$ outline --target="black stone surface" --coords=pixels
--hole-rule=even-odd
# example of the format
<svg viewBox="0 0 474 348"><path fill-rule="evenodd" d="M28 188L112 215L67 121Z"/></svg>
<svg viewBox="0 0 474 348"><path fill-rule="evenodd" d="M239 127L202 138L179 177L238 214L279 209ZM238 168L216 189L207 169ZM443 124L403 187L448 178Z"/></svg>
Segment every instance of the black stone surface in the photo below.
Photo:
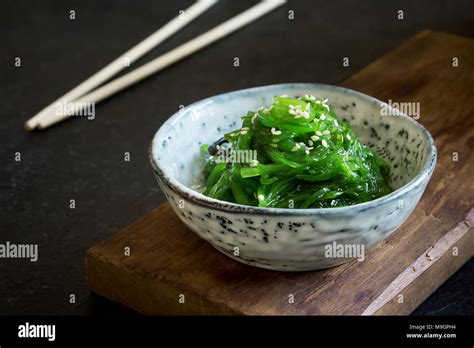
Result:
<svg viewBox="0 0 474 348"><path fill-rule="evenodd" d="M89 292L86 287L84 268L84 253L92 245L107 238L164 201L148 165L147 149L153 134L178 107L223 92L254 86L284 82L315 82L337 84L385 53L395 48L419 30L428 28L474 37L474 7L470 0L442 1L293 1L264 18L153 77L97 105L95 120L75 118L45 131L29 134L22 129L24 121L164 24L192 2L186 1L69 0L5 0L0 4L0 30L3 44L0 53L0 137L1 141L0 202L0 242L39 243L39 260L35 264L25 260L0 260L0 314L90 314L120 316L135 315L131 311ZM421 315L473 314L473 263L472 259L414 312ZM254 1L223 1L130 68L135 67L180 44L250 6ZM350 57L350 67L343 68L342 57ZM240 57L240 68L233 67L233 57ZM404 21L397 20L398 9L404 10ZM295 10L295 20L288 20L288 10ZM131 152L131 162L124 162L124 152ZM69 209L69 199L76 199L76 209ZM15 152L21 152L21 162L14 162ZM76 304L69 303L70 294L76 294ZM21 57L21 67L15 67L15 57ZM76 20L69 19L70 9L75 11Z"/></svg>

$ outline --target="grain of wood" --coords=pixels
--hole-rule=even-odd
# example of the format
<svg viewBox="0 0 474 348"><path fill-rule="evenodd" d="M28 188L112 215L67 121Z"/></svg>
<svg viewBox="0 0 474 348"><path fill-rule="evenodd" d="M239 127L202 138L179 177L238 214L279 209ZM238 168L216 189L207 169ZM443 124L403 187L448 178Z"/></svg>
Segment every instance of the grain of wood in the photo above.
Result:
<svg viewBox="0 0 474 348"><path fill-rule="evenodd" d="M468 240L461 244L465 244L468 246L462 250L465 251L474 250L474 238L469 238L470 230L474 223L474 208L468 212L465 220L459 222L455 228L444 235L433 245L429 247L426 251L419 256L417 260L404 270L383 292L363 313L363 315L372 315L379 312L385 305L394 300L403 301L407 294L405 291L412 283L420 278L424 272L429 271L434 263L440 261L443 256L451 257L455 257L459 256L459 251L457 245L465 238ZM409 300L415 296L419 296L419 293L409 296Z"/></svg>

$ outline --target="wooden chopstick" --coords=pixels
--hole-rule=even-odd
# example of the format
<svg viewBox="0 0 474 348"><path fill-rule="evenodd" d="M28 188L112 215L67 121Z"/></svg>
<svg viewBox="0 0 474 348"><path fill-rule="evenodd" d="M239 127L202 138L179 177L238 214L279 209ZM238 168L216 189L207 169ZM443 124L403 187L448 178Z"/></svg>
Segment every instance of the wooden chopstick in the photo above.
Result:
<svg viewBox="0 0 474 348"><path fill-rule="evenodd" d="M75 110L67 110L61 113L50 113L39 120L38 126L41 130L68 118L79 111L86 105L90 105L98 102L152 75L181 60L199 50L211 44L248 24L266 14L286 2L285 0L265 0L256 5L195 38L162 55L148 63L125 75L112 81L96 90L85 95L75 101L76 106Z"/></svg>
<svg viewBox="0 0 474 348"><path fill-rule="evenodd" d="M89 78L51 104L46 107L25 123L26 130L33 130L44 117L55 112L56 105L62 102L69 103L91 91L115 75L129 65L174 34L217 2L214 0L199 0L179 15L135 46L123 54Z"/></svg>

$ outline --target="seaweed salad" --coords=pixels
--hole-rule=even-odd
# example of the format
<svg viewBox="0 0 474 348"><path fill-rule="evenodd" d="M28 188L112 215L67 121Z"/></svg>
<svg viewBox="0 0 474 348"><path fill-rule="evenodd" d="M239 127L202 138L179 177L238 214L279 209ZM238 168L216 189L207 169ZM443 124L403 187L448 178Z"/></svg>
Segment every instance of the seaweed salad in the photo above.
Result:
<svg viewBox="0 0 474 348"><path fill-rule="evenodd" d="M388 194L392 191L388 183L389 165L368 147L361 143L348 125L340 121L326 99L306 95L301 98L292 98L285 96L275 97L270 107L248 112L242 119L242 127L229 133L211 145L202 145L201 150L205 163L204 172L205 183L202 193L212 198L245 205L276 208L323 208L347 206L372 200Z"/></svg>

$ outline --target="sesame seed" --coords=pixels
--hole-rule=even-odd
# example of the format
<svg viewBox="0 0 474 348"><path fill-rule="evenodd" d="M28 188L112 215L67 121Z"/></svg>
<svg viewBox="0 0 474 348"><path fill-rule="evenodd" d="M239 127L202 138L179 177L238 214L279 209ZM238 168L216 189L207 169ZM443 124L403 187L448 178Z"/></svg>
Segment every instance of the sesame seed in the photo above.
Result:
<svg viewBox="0 0 474 348"><path fill-rule="evenodd" d="M260 194L259 196L258 194L258 198L261 202L261 200L264 200L264 195Z"/></svg>
<svg viewBox="0 0 474 348"><path fill-rule="evenodd" d="M241 135L246 135L248 132L244 130L245 131L241 131Z"/></svg>
<svg viewBox="0 0 474 348"><path fill-rule="evenodd" d="M317 123L319 120L316 116L313 120L313 122Z"/></svg>
<svg viewBox="0 0 474 348"><path fill-rule="evenodd" d="M338 122L336 121L338 120L334 120L334 126L337 127L339 126Z"/></svg>
<svg viewBox="0 0 474 348"><path fill-rule="evenodd" d="M240 129L243 131L248 131L249 129L249 127L244 127Z"/></svg>
<svg viewBox="0 0 474 348"><path fill-rule="evenodd" d="M309 146L313 146L313 144L314 144L312 140L309 140L308 143Z"/></svg>
<svg viewBox="0 0 474 348"><path fill-rule="evenodd" d="M232 137L234 137L238 134L234 133L231 133L230 136Z"/></svg>
<svg viewBox="0 0 474 348"><path fill-rule="evenodd" d="M258 117L258 113L255 113L253 117L251 119L251 123L254 124L257 117Z"/></svg>
<svg viewBox="0 0 474 348"><path fill-rule="evenodd" d="M320 117L321 120L325 120L326 119L326 115L324 114L323 113Z"/></svg>
<svg viewBox="0 0 474 348"><path fill-rule="evenodd" d="M320 137L323 135L320 131L316 131L315 134Z"/></svg>
<svg viewBox="0 0 474 348"><path fill-rule="evenodd" d="M301 148L297 146L295 146L290 150L293 152L295 152L299 150Z"/></svg>
<svg viewBox="0 0 474 348"><path fill-rule="evenodd" d="M310 114L308 111L303 111L301 105L289 105L289 112L290 114L295 116L295 120L296 119L303 117L309 120Z"/></svg>
<svg viewBox="0 0 474 348"><path fill-rule="evenodd" d="M346 138L349 140L351 140L351 136L348 134L347 133Z"/></svg>
<svg viewBox="0 0 474 348"><path fill-rule="evenodd" d="M281 131L276 129L277 128L272 127L271 129L271 133L275 135L280 135L282 132Z"/></svg>
<svg viewBox="0 0 474 348"><path fill-rule="evenodd" d="M325 135L329 135L330 133L330 131L328 130L324 130L323 133Z"/></svg>
<svg viewBox="0 0 474 348"><path fill-rule="evenodd" d="M310 151L309 153L309 150L305 150L305 153L309 155Z"/></svg>
<svg viewBox="0 0 474 348"><path fill-rule="evenodd" d="M319 137L315 135L313 136L311 136L311 140L316 141L320 140L319 139Z"/></svg>
<svg viewBox="0 0 474 348"><path fill-rule="evenodd" d="M327 97L326 99L323 100L323 103L327 103L328 101Z"/></svg>
<svg viewBox="0 0 474 348"><path fill-rule="evenodd" d="M322 141L322 145L325 147L328 147L328 145L327 141L323 139Z"/></svg>

